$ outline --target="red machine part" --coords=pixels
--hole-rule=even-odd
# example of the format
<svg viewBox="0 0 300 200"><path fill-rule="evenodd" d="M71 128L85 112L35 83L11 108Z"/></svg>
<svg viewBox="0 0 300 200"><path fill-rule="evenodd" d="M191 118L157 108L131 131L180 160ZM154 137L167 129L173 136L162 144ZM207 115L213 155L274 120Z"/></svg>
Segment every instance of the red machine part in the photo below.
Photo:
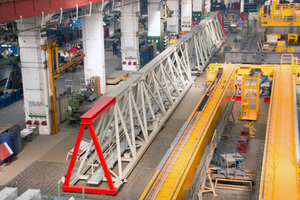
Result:
<svg viewBox="0 0 300 200"><path fill-rule="evenodd" d="M94 129L92 123L96 120L106 111L116 103L116 98L108 96L103 99L97 104L87 112L81 116L81 123L78 135L76 141L74 149L70 162L69 166L62 189L64 191L78 192L82 192L84 187L84 191L88 193L96 193L109 194L116 195L117 190L114 186L111 176L104 157L99 143ZM109 188L103 188L87 186L80 186L70 185L69 183L71 175L79 148L82 136L85 126L87 126L95 147L97 153L107 181Z"/></svg>
<svg viewBox="0 0 300 200"><path fill-rule="evenodd" d="M247 146L249 137L249 132L247 131L241 131L240 138L242 138L238 140L238 152L241 153L246 153Z"/></svg>

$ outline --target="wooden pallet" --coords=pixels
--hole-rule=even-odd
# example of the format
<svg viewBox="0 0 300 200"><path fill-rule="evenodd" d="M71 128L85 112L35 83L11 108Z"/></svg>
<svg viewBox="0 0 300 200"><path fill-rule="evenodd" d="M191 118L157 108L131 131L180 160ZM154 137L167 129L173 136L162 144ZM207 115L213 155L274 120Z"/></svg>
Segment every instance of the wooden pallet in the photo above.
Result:
<svg viewBox="0 0 300 200"><path fill-rule="evenodd" d="M234 174L230 175L220 174L219 173L220 168L218 167L212 167L211 169L210 167L211 174L211 178L214 180L218 179L216 178L225 179L230 179L241 180L250 181L254 181L254 177L252 171L247 171L246 169L245 174L245 176L239 176L241 175L235 176Z"/></svg>
<svg viewBox="0 0 300 200"><path fill-rule="evenodd" d="M116 85L123 80L120 78L106 78L106 85Z"/></svg>
<svg viewBox="0 0 300 200"><path fill-rule="evenodd" d="M219 174L220 167L210 167L211 177L212 180L215 181L215 189L227 189L243 191L253 191L253 187L254 179L253 173L251 171L247 171L245 172L245 176L237 176L231 175Z"/></svg>
<svg viewBox="0 0 300 200"><path fill-rule="evenodd" d="M242 191L253 191L253 184L251 180L247 180L233 179L227 179L217 178L215 182L215 189L226 189Z"/></svg>
<svg viewBox="0 0 300 200"><path fill-rule="evenodd" d="M115 85L119 83L120 81L125 80L126 80L127 76L128 78L129 72L125 71L115 71L111 73L106 77L106 84L109 85Z"/></svg>

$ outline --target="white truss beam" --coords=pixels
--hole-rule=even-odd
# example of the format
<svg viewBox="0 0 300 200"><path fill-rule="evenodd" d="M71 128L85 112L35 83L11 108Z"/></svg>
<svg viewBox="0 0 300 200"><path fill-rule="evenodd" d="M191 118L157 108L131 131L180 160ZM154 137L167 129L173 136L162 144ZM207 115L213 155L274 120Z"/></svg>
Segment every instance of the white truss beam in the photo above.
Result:
<svg viewBox="0 0 300 200"><path fill-rule="evenodd" d="M140 70L134 73L118 88L107 96L114 97L117 101L98 118L93 124L103 154L116 188L119 188L129 175L141 157L190 87L193 81L191 74L192 69L203 71L215 51L225 41L225 35L220 32L221 29L217 14L213 13L211 16L202 22L189 33L186 37L182 37L169 47ZM93 185L97 187L106 180L104 172L102 168L92 140L91 140L85 154L80 161L79 167L71 178L70 184L74 184L81 180L86 181L88 185Z"/></svg>

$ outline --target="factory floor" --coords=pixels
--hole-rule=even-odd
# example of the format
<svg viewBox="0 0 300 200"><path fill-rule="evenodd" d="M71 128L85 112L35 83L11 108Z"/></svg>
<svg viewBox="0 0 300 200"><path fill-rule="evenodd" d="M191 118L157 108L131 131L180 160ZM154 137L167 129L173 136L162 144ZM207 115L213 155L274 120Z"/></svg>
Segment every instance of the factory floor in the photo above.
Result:
<svg viewBox="0 0 300 200"><path fill-rule="evenodd" d="M11 166L2 165L1 168L4 172L0 172L0 186L16 186L20 195L29 188L36 189L41 189L42 194L50 194L54 196L58 195L58 183L62 176L66 174L70 159L66 161L67 152L74 147L75 142L79 128L79 124L69 125L67 121L59 125L59 133L55 135L44 136L40 135L30 140L24 141L23 147L23 151L14 157ZM85 198L92 199L138 199L141 194L150 180L159 163L183 124L187 119L205 91L206 86L204 73L203 77L198 77L194 80L197 85L192 86L158 135L143 156L128 178L126 183L122 186L116 196L87 194L86 193ZM260 110L258 119L255 123L256 133L254 139L250 139L249 148L250 149L247 153L246 170L252 170L255 176L255 181L254 192L228 190L220 189L216 191L218 196L214 197L210 194L204 195L204 199L257 199L256 195L258 190L259 177L266 125L268 107L269 103L264 103L262 97L260 100ZM0 108L0 125L7 124L16 123L24 126L23 100L4 108ZM246 123L238 120L240 109L240 102L236 102L234 109L235 123L231 125L229 134L234 135L238 135ZM116 56L111 56L112 52L107 52L106 72L112 71L119 68L118 61ZM74 80L74 88L80 88L79 80L83 75L83 70L79 70L73 74L68 74L69 77L64 77ZM215 60L221 63L224 59L222 51ZM107 86L108 92L122 84L122 82L116 86ZM235 35L227 38L227 44L232 43ZM86 106L91 107L102 99L100 98ZM64 86L64 81L62 80L57 83L62 89ZM60 193L64 196L69 197L75 193ZM89 139L89 133L85 131L83 137ZM82 194L75 194L80 199Z"/></svg>

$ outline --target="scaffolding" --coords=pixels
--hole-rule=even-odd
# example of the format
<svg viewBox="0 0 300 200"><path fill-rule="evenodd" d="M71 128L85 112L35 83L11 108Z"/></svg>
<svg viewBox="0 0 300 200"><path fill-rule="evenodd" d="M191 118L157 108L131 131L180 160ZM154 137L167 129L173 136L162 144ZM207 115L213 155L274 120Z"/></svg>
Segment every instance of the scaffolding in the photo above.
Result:
<svg viewBox="0 0 300 200"><path fill-rule="evenodd" d="M232 175L236 175L234 176L240 175L245 177L245 167L244 163L246 159L246 147L247 142L241 138L237 136L232 136L228 137L222 137L219 142L217 148L215 152L215 158L216 162L220 167L220 168L219 174Z"/></svg>

